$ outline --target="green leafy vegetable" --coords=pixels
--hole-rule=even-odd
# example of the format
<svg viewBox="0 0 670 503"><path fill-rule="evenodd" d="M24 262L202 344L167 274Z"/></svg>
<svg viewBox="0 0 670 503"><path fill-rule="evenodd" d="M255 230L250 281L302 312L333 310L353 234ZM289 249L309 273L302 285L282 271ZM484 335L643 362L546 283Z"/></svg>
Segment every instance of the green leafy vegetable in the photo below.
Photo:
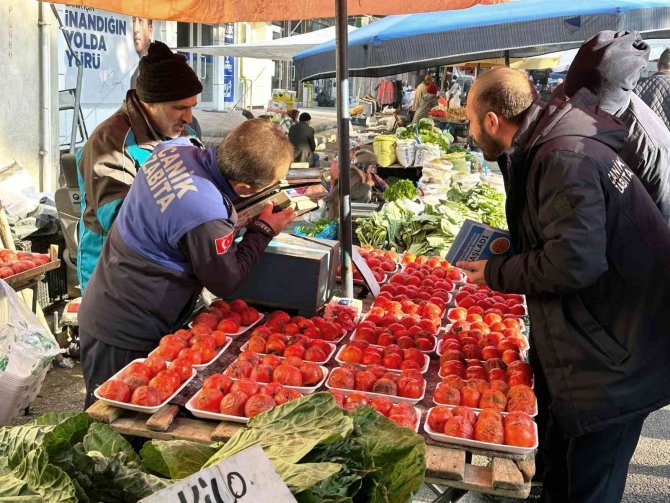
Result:
<svg viewBox="0 0 670 503"><path fill-rule="evenodd" d="M329 218L323 218L316 221L310 226L299 226L295 229L307 236L314 237L316 236L324 230L330 225L334 223L334 220Z"/></svg>
<svg viewBox="0 0 670 503"><path fill-rule="evenodd" d="M448 199L461 203L467 207L475 216L473 219L498 228L507 229L507 223L505 211L505 196L490 185L485 183L481 183L467 191L463 191L460 185L458 185L449 190L447 194Z"/></svg>
<svg viewBox="0 0 670 503"><path fill-rule="evenodd" d="M143 466L152 472L173 479L181 479L187 477L200 470L203 466L220 448L219 444L210 445L182 440L165 441L159 440L153 440L145 443L140 452Z"/></svg>
<svg viewBox="0 0 670 503"><path fill-rule="evenodd" d="M418 195L418 190L412 181L404 179L400 179L390 184L389 185L384 192L384 197L386 201L395 201L401 199L405 199L414 200Z"/></svg>

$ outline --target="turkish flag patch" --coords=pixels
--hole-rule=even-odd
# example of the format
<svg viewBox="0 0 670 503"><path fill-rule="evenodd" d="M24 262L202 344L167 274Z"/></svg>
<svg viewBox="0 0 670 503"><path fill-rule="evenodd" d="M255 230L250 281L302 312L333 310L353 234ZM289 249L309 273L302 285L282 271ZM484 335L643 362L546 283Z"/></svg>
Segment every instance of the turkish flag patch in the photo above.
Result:
<svg viewBox="0 0 670 503"><path fill-rule="evenodd" d="M232 244L234 238L234 234L233 232L223 237L215 239L215 245L217 254L222 254L226 253Z"/></svg>

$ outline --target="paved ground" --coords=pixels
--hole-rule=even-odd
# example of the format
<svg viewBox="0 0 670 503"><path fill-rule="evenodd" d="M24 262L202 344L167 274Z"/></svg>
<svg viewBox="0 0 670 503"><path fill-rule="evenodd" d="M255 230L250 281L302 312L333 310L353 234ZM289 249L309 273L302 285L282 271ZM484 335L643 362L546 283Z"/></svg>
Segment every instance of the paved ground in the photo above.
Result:
<svg viewBox="0 0 670 503"><path fill-rule="evenodd" d="M670 501L670 406L651 414L645 424L639 444L630 467L623 503L657 503ZM39 396L31 407L31 416L15 418L14 424L23 423L49 411L76 411L81 410L84 398L82 370L78 361L73 369L54 368L48 373ZM463 503L512 503L519 500L497 498L475 493L469 493L459 500ZM425 485L415 498L413 503L428 503L434 499L436 495ZM535 490L531 495L531 500L536 499L537 494Z"/></svg>

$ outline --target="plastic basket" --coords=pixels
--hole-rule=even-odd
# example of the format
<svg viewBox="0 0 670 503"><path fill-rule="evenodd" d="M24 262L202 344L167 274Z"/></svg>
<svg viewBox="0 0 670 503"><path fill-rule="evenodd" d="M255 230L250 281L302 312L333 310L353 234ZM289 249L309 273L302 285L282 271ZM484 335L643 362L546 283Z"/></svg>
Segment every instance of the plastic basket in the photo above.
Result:
<svg viewBox="0 0 670 503"><path fill-rule="evenodd" d="M333 240L337 238L337 231L338 227L336 222L332 222L326 226L323 230L314 236L313 237L324 239L328 239ZM306 233L301 231L297 226L293 231L294 235L300 236L307 237Z"/></svg>
<svg viewBox="0 0 670 503"><path fill-rule="evenodd" d="M42 367L34 373L26 377L19 378L10 374L4 373L0 374L0 394L3 398L3 407L0 408L0 426L9 424L13 418L23 414L23 412L35 399L38 395L49 368L50 364Z"/></svg>

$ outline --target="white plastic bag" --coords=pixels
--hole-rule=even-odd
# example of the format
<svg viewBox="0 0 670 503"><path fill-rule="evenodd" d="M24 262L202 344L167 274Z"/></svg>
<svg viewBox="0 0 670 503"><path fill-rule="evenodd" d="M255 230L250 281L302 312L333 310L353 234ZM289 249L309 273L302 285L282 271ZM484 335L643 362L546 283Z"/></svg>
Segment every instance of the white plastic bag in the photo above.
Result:
<svg viewBox="0 0 670 503"><path fill-rule="evenodd" d="M404 167L415 166L416 142L413 140L399 140L396 144L396 153L399 163Z"/></svg>
<svg viewBox="0 0 670 503"><path fill-rule="evenodd" d="M420 144L416 146L415 165L422 166L425 162L430 161L434 159L439 159L441 156L441 151L439 146L431 144Z"/></svg>
<svg viewBox="0 0 670 503"><path fill-rule="evenodd" d="M4 281L0 280L0 396L4 402L0 410L0 425L7 424L33 401L41 388L42 383L54 357L63 352L56 340L42 325L20 296Z"/></svg>

